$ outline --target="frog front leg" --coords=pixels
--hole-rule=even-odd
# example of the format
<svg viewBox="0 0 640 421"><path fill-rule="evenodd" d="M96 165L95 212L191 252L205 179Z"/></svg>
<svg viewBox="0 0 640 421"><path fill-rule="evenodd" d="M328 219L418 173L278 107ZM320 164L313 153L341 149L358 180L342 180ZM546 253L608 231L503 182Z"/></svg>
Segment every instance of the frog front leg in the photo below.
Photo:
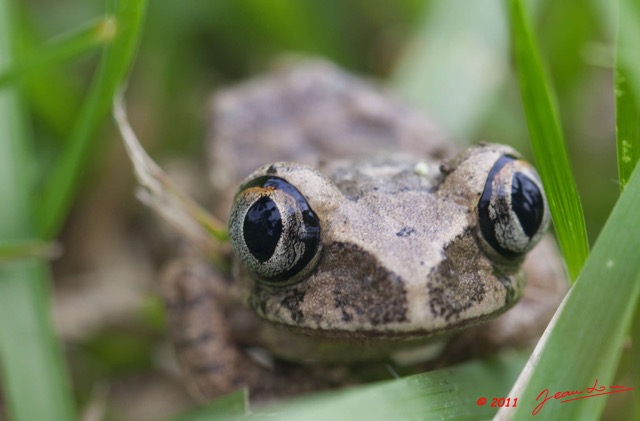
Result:
<svg viewBox="0 0 640 421"><path fill-rule="evenodd" d="M207 263L197 258L182 258L172 262L163 271L160 284L167 311L167 322L172 343L190 394L202 402L244 388L248 389L252 401L263 401L342 385L349 382L343 366L330 369L323 367L312 367L275 360L271 368L261 364L248 355L236 338L226 314L224 306L230 287L222 275Z"/></svg>
<svg viewBox="0 0 640 421"><path fill-rule="evenodd" d="M266 369L251 360L235 342L230 326L225 315L219 294L220 288L225 287L223 278L214 268L196 258L182 258L171 263L164 269L161 279L161 291L166 305L168 326L176 355L186 379L187 386L194 397L202 401L208 400L244 387L251 389L269 374Z"/></svg>

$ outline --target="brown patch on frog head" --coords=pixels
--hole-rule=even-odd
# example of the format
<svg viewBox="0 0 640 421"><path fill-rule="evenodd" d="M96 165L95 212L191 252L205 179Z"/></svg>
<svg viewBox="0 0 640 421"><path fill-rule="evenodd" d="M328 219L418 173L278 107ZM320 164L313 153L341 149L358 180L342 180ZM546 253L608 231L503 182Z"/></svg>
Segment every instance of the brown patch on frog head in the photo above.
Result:
<svg viewBox="0 0 640 421"><path fill-rule="evenodd" d="M429 305L433 316L443 318L447 321L455 321L460 317L460 313L482 302L485 298L486 293L485 286L485 281L475 265L478 258L484 258L473 239L466 234L457 238L446 247L444 252L445 258L429 275L428 289L430 298ZM472 256L471 259L461 259L457 256Z"/></svg>
<svg viewBox="0 0 640 421"><path fill-rule="evenodd" d="M404 283L400 276L380 265L375 257L361 247L350 243L335 242L323 247L323 254L316 270L305 280L297 284L275 288L262 285L258 282L254 282L249 299L249 305L262 317L290 328L312 328L318 334L324 333L334 335L344 330L353 333L352 329L345 330L345 326L367 330L372 326L383 326L388 323L407 322L407 294Z"/></svg>
<svg viewBox="0 0 640 421"><path fill-rule="evenodd" d="M400 276L379 265L377 259L359 246L348 243L334 242L325 249L324 267L333 268L325 275L331 277L334 281L332 292L335 309L341 313L342 320L346 322L369 323L375 326L395 322L403 322L407 320L407 313L406 290Z"/></svg>
<svg viewBox="0 0 640 421"><path fill-rule="evenodd" d="M493 312L489 311L484 315L501 312L511 307L518 299L520 295L516 281L512 274L502 271L497 267L492 265L489 260L479 248L473 237L467 233L458 237L445 248L444 252L445 258L439 266L433 269L429 276L428 290L430 295L429 306L434 317L440 317L449 322L455 322L460 319L460 314L472 307L482 305L487 296L492 297L498 290L504 290L505 302ZM459 256L468 256L460 260Z"/></svg>

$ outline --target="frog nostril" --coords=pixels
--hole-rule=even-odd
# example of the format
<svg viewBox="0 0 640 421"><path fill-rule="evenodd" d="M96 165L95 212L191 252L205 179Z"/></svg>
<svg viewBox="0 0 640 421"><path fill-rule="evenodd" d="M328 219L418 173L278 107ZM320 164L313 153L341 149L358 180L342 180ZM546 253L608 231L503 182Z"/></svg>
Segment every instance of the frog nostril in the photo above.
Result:
<svg viewBox="0 0 640 421"><path fill-rule="evenodd" d="M411 235L416 233L416 232L415 228L406 226L407 227L403 227L400 231L396 233L396 236L401 237L408 237Z"/></svg>

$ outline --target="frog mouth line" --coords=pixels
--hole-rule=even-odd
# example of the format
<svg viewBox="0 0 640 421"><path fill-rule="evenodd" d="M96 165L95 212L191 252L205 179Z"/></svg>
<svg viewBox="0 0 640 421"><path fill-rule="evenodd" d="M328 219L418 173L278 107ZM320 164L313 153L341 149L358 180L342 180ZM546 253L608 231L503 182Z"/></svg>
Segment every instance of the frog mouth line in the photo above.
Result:
<svg viewBox="0 0 640 421"><path fill-rule="evenodd" d="M410 324L398 324L382 326L372 326L368 328L353 329L353 330L330 328L314 328L288 324L280 321L270 320L276 327L296 334L331 339L350 340L361 341L365 340L380 341L406 341L424 339L438 339L453 335L468 328L487 322L508 310L510 308L503 308L496 312L483 315L476 318L461 320L439 328L432 328L418 327L408 328Z"/></svg>

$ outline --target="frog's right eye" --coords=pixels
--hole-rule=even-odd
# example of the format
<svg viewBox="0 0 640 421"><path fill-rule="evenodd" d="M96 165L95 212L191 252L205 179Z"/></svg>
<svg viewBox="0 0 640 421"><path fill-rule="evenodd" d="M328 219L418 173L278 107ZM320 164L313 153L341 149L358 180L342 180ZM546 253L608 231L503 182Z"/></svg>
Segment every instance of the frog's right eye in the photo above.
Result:
<svg viewBox="0 0 640 421"><path fill-rule="evenodd" d="M257 280L270 285L277 286L289 285L303 279L314 269L319 259L321 248L319 219L310 207L303 195L292 185L281 178L270 176L261 176L244 185L236 196L230 217L229 228L232 246L242 262Z"/></svg>
<svg viewBox="0 0 640 421"><path fill-rule="evenodd" d="M537 173L533 167L525 161L506 155L498 159L489 172L484 190L478 204L479 221L481 237L492 251L509 260L517 260L534 247L549 226L550 217L541 182Z"/></svg>

